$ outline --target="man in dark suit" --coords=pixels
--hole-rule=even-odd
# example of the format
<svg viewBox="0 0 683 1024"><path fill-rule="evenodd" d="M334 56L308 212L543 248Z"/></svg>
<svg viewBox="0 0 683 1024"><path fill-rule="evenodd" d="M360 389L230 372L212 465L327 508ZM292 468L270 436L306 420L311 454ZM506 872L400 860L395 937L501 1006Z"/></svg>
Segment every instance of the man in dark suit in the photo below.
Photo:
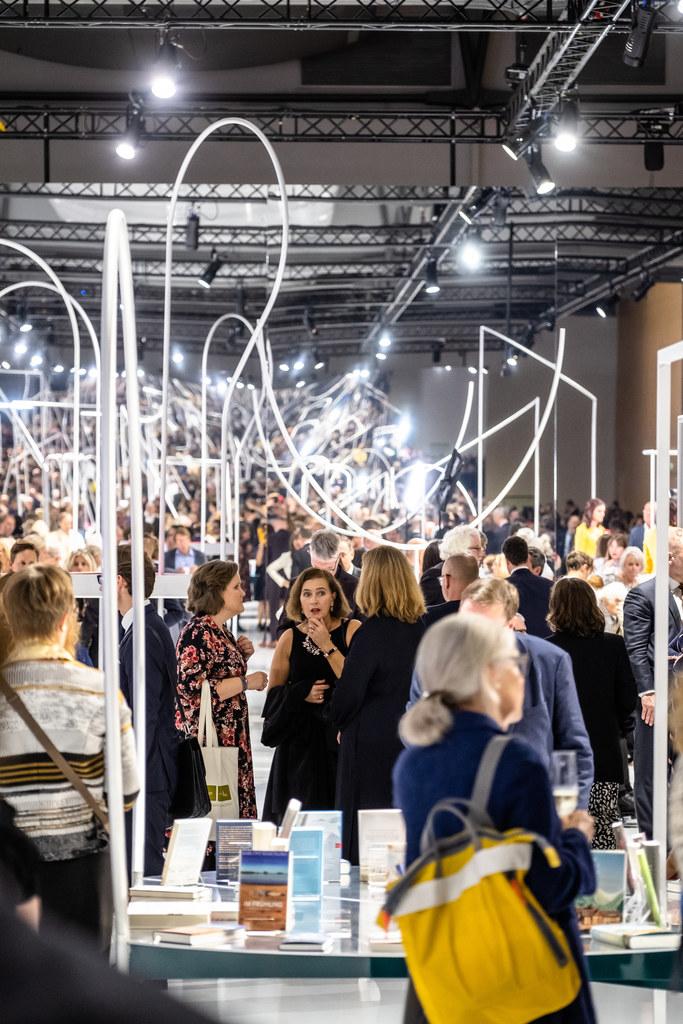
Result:
<svg viewBox="0 0 683 1024"><path fill-rule="evenodd" d="M157 613L149 599L154 587L155 573L152 561L144 555L144 584L145 604L143 609L145 625L146 782L145 789L146 806L144 874L159 875L163 868L163 854L165 830L170 823L169 811L177 780L177 750L179 738L175 725L176 665L175 649L168 628ZM135 724L134 690L132 568L130 547L119 548L117 585L118 607L122 617L123 636L119 646L121 690L132 710ZM130 811L126 816L126 823L129 863L131 852L132 817Z"/></svg>
<svg viewBox="0 0 683 1024"><path fill-rule="evenodd" d="M634 791L638 828L652 838L653 732L655 709L654 676L654 625L655 579L651 578L628 592L624 604L624 637L640 699L640 708L636 708L636 723L634 741L634 764L635 770ZM668 567L669 597L668 633L670 649L681 633L683 605L681 596L683 581L683 529L669 528L669 563ZM662 713L667 714L667 709L663 708Z"/></svg>
<svg viewBox="0 0 683 1024"><path fill-rule="evenodd" d="M510 574L509 581L518 591L519 599L519 612L525 620L527 633L543 638L548 636L550 631L546 621L549 607L550 594L553 585L552 581L536 575L530 570L529 551L528 545L525 539L515 534L504 542L502 552L506 559Z"/></svg>
<svg viewBox="0 0 683 1024"><path fill-rule="evenodd" d="M541 756L546 766L550 771L553 750L576 750L579 785L579 808L586 809L594 776L593 755L580 706L569 655L544 640L517 632L515 636L520 655L526 655L523 718L509 729L528 741ZM462 593L461 612L481 615L510 628L518 609L518 594L509 581L488 578L476 580ZM414 673L411 688L409 706L421 697L422 690L419 679Z"/></svg>
<svg viewBox="0 0 683 1024"><path fill-rule="evenodd" d="M422 619L426 629L447 615L456 613L460 606L461 595L468 585L478 579L479 569L477 561L473 556L465 554L459 554L448 557L443 563L440 580L443 598L443 602L428 607Z"/></svg>
<svg viewBox="0 0 683 1024"><path fill-rule="evenodd" d="M196 566L204 564L206 560L205 554L192 546L190 529L182 525L175 527L175 548L164 553L164 570L168 572L192 572Z"/></svg>
<svg viewBox="0 0 683 1024"><path fill-rule="evenodd" d="M491 517L492 526L484 531L488 539L487 548L487 553L492 554L499 554L502 550L503 544L510 534L511 524L509 520L509 509L503 506L499 506L492 512Z"/></svg>
<svg viewBox="0 0 683 1024"><path fill-rule="evenodd" d="M420 578L420 584L427 607L438 604L442 601L441 587L439 580L443 567L443 561L452 555L459 554L468 554L475 558L480 567L486 553L486 536L476 528L465 524L461 524L444 533L438 550L442 561L425 571Z"/></svg>

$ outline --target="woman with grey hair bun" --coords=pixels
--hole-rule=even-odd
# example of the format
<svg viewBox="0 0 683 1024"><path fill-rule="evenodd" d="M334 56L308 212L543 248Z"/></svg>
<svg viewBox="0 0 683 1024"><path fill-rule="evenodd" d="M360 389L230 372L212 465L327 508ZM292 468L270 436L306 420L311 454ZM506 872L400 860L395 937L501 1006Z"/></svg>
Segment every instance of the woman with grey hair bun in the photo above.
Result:
<svg viewBox="0 0 683 1024"><path fill-rule="evenodd" d="M524 688L524 655L518 654L513 632L485 618L460 613L438 621L424 636L417 653L416 670L424 689L424 697L405 714L399 726L402 739L411 746L400 755L393 772L394 802L405 816L407 837L407 864L419 857L421 835L431 808L442 799L469 800L480 763L489 743L522 715ZM552 1015L553 1024L592 1024L595 1020L573 901L578 895L594 892L595 878L590 850L593 828L592 819L583 811L576 811L561 821L556 814L550 781L540 755L522 738L511 735L503 749L495 771L486 811L497 831L520 828L542 835L556 850L561 863L552 869L544 856L535 851L526 880L534 896L564 932L584 983L571 1005ZM406 1005L405 1023L426 1021L412 987ZM454 818L441 814L435 821L435 836L440 839L458 830Z"/></svg>

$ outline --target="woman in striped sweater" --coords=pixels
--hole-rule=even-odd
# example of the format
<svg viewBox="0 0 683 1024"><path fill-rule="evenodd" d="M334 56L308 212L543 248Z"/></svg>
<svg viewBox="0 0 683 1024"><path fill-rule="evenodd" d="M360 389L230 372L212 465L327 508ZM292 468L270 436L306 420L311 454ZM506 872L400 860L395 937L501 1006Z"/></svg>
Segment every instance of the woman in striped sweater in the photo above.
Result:
<svg viewBox="0 0 683 1024"><path fill-rule="evenodd" d="M79 630L70 575L55 566L35 565L16 573L1 593L1 610L9 632L10 652L4 657L3 676L97 801L103 802L105 759L104 673L75 662L73 655ZM108 944L111 919L107 835L95 814L60 771L6 699L0 693L0 794L16 811L15 822L35 844L39 852L38 887L46 913L70 922ZM138 784L130 710L121 696L120 711L124 798L129 807L137 796Z"/></svg>

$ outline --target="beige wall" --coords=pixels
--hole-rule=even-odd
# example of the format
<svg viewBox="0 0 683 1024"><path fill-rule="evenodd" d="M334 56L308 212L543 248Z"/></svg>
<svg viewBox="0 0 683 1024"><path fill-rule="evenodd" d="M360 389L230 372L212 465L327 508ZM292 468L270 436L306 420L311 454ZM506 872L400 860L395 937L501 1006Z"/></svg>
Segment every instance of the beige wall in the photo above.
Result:
<svg viewBox="0 0 683 1024"><path fill-rule="evenodd" d="M662 283L654 286L640 302L620 302L618 313L618 349L616 431L618 442L616 450L617 493L623 505L636 509L649 495L649 462L642 454L643 449L654 447L656 439L656 354L659 349L683 338L683 289L679 283ZM672 382L672 444L675 444L675 417L681 413L682 376L681 363L673 367Z"/></svg>

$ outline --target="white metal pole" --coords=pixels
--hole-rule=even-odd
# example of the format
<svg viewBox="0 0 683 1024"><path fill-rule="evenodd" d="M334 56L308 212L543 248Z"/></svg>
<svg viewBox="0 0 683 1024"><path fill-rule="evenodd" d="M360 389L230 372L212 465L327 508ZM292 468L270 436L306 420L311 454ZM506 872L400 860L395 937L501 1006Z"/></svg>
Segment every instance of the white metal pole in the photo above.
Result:
<svg viewBox="0 0 683 1024"><path fill-rule="evenodd" d="M477 426L478 432L477 455L477 516L481 517L483 505L483 454L484 412L484 329L480 326L479 343L478 386L477 404L478 410Z"/></svg>
<svg viewBox="0 0 683 1024"><path fill-rule="evenodd" d="M534 532L537 537L539 535L540 513L539 515L540 497L540 445L537 445L534 452L534 508L533 512L534 516ZM538 436L540 413L540 399L537 397L534 402L534 434Z"/></svg>

